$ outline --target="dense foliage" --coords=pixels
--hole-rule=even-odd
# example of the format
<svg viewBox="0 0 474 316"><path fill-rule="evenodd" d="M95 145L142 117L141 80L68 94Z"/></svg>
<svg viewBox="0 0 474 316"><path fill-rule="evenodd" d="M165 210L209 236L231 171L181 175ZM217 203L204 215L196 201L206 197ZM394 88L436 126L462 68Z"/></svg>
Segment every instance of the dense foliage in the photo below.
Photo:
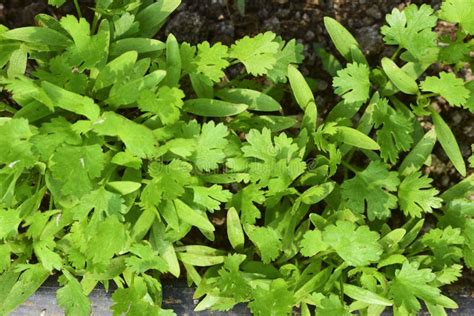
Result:
<svg viewBox="0 0 474 316"><path fill-rule="evenodd" d="M415 315L424 303L432 315L445 315L444 308L457 308L455 301L441 294L440 287L458 280L464 268L474 267L474 176L469 174L453 133L432 103L442 98L451 106L474 112L474 81L466 82L457 72L471 68L474 30L474 1L446 0L437 13L427 4L390 12L381 31L386 44L395 46L393 56L370 66L354 38L339 22L327 17L324 23L339 55L318 49L326 71L333 76L334 93L341 99L324 118L318 117L313 81L303 76L295 65L303 61L302 46L294 40L286 42L270 32L237 40L232 46L204 42L196 46L179 42L170 34L164 42L154 38L170 13L179 6L179 0L97 0L92 22L78 16L53 17L41 13L36 19L38 26L13 29L0 26L0 87L4 99L0 106L0 314L7 314L32 295L51 274L58 275L61 287L57 292L57 303L70 315L89 315L92 307L87 295L99 284L117 286L112 295L114 314L141 315L174 314L161 308L161 277L184 277L197 287L195 297L201 300L196 310L228 310L241 301L256 315L285 315L298 306L302 314L333 315L377 315L392 307L396 315ZM464 180L440 193L424 167L431 164L431 152L437 141ZM437 34L434 29L440 19L457 26L452 34ZM434 73L431 64L442 64L445 71ZM50 0L50 5L61 6L66 0Z"/></svg>

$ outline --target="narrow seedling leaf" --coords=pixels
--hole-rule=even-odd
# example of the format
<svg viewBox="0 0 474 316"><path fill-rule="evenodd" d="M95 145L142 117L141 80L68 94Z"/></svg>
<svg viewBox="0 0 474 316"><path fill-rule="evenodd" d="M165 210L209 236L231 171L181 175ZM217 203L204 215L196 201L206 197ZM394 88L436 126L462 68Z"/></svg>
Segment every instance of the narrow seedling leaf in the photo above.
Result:
<svg viewBox="0 0 474 316"><path fill-rule="evenodd" d="M195 226L205 231L213 232L215 229L214 227L207 217L202 214L196 210L193 209L181 200L178 199L174 201L177 214L180 220L190 225Z"/></svg>
<svg viewBox="0 0 474 316"><path fill-rule="evenodd" d="M437 139L435 130L431 128L415 146L405 158L400 166L399 171L402 175L407 175L418 170L428 161Z"/></svg>
<svg viewBox="0 0 474 316"><path fill-rule="evenodd" d="M178 86L179 82L181 78L182 66L179 44L173 34L169 34L166 43L166 70L167 74L165 80L167 85L171 87Z"/></svg>
<svg viewBox="0 0 474 316"><path fill-rule="evenodd" d="M145 38L126 38L117 41L111 44L110 53L113 56L118 56L131 51L135 51L140 54L151 53L156 53L166 49L166 44L161 41L153 39Z"/></svg>
<svg viewBox="0 0 474 316"><path fill-rule="evenodd" d="M299 198L303 204L304 203L310 205L318 203L324 199L333 191L335 186L333 182L328 182L321 185L315 186L314 186L303 192Z"/></svg>
<svg viewBox="0 0 474 316"><path fill-rule="evenodd" d="M216 96L224 100L229 102L248 105L248 109L251 110L267 112L279 111L281 108L280 104L273 98L265 94L258 91L247 89L240 89L236 88L234 89L225 89L219 90L216 94Z"/></svg>
<svg viewBox="0 0 474 316"><path fill-rule="evenodd" d="M234 249L238 250L242 249L244 245L245 239L242 227L239 216L235 208L232 207L228 210L227 215L227 232L228 238L230 243Z"/></svg>
<svg viewBox="0 0 474 316"><path fill-rule="evenodd" d="M126 195L135 192L140 189L141 185L140 183L129 181L113 181L107 183L107 187L114 191L115 191L123 195Z"/></svg>
<svg viewBox="0 0 474 316"><path fill-rule="evenodd" d="M49 107L50 109L59 108L84 116L91 120L97 119L100 113L99 105L95 104L94 100L86 96L79 95L64 89L48 82L44 81L42 84L42 92L40 95L40 101Z"/></svg>
<svg viewBox="0 0 474 316"><path fill-rule="evenodd" d="M353 61L351 52L354 47L358 47L358 43L349 31L337 21L330 17L324 17L324 25L330 36L332 41L339 52L346 60L350 62Z"/></svg>
<svg viewBox="0 0 474 316"><path fill-rule="evenodd" d="M158 0L157 2L153 3L146 7L142 10L136 15L136 19L140 26L140 32L143 37L152 38L159 30L165 21L168 16L181 4L181 0Z"/></svg>
<svg viewBox="0 0 474 316"><path fill-rule="evenodd" d="M312 92L303 75L293 65L289 65L288 70L288 76L291 88L294 96L298 104L302 110L305 110L309 103L315 103L314 97Z"/></svg>
<svg viewBox="0 0 474 316"><path fill-rule="evenodd" d="M64 48L71 44L72 40L61 33L52 29L44 27L24 27L10 30L1 34L0 36L6 39L16 40L21 41L26 43L46 45L56 49L59 48Z"/></svg>
<svg viewBox="0 0 474 316"><path fill-rule="evenodd" d="M463 176L467 175L466 174L466 168L465 163L460 150L456 139L453 133L449 127L439 114L435 111L431 109L431 114L432 116L437 138L439 141L446 154L449 158L458 172Z"/></svg>
<svg viewBox="0 0 474 316"><path fill-rule="evenodd" d="M94 90L99 90L110 86L121 80L131 72L137 60L138 56L137 51L129 51L124 53L118 57L107 64L99 73L95 81Z"/></svg>
<svg viewBox="0 0 474 316"><path fill-rule="evenodd" d="M194 99L185 101L183 108L186 112L197 115L201 116L212 117L220 117L233 116L243 112L249 107L245 104L234 103L212 99L206 99L202 98L200 99Z"/></svg>
<svg viewBox="0 0 474 316"><path fill-rule="evenodd" d="M366 289L349 284L343 284L344 294L358 301L373 305L391 306L394 304L390 300Z"/></svg>
<svg viewBox="0 0 474 316"><path fill-rule="evenodd" d="M380 148L376 141L356 129L348 127L342 126L337 126L337 134L336 138L340 141L346 144L360 148L364 149L373 150L379 150Z"/></svg>
<svg viewBox="0 0 474 316"><path fill-rule="evenodd" d="M391 59L384 57L381 62L384 71L389 78L398 89L403 92L407 94L417 94L419 90L418 91L418 86L415 80L413 79L394 63Z"/></svg>

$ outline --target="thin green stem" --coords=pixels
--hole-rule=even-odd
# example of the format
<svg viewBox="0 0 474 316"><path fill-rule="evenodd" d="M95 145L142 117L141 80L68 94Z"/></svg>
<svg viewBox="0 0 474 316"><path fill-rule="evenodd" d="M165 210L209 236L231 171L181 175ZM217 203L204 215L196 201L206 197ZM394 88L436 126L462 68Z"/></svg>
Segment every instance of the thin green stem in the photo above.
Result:
<svg viewBox="0 0 474 316"><path fill-rule="evenodd" d="M49 197L49 205L48 210L52 210L54 205L53 198L52 194L50 192Z"/></svg>
<svg viewBox="0 0 474 316"><path fill-rule="evenodd" d="M400 52L402 48L400 47L397 48L397 49L391 57L392 61L393 59L394 61Z"/></svg>
<svg viewBox="0 0 474 316"><path fill-rule="evenodd" d="M347 162L343 160L341 162L343 166L354 173L355 173L359 172L351 165Z"/></svg>
<svg viewBox="0 0 474 316"><path fill-rule="evenodd" d="M78 0L74 0L74 5L77 12L79 18L82 18L82 14L79 3L78 4Z"/></svg>
<svg viewBox="0 0 474 316"><path fill-rule="evenodd" d="M427 107L428 111L433 114L435 111L436 113L436 111L432 105L430 103Z"/></svg>
<svg viewBox="0 0 474 316"><path fill-rule="evenodd" d="M232 66L237 64L241 62L240 61L236 59L234 60L231 62L230 62L229 66Z"/></svg>
<svg viewBox="0 0 474 316"><path fill-rule="evenodd" d="M101 16L99 13L96 12L95 11L93 20L92 25L92 29L91 34L95 34L97 30L99 20Z"/></svg>
<svg viewBox="0 0 474 316"><path fill-rule="evenodd" d="M18 110L13 107L5 103L0 103L0 108L4 108L2 109L12 114L15 114L17 111Z"/></svg>
<svg viewBox="0 0 474 316"><path fill-rule="evenodd" d="M42 177L41 172L38 176L38 179L37 179L35 192L39 192L42 186L42 182L43 176Z"/></svg>
<svg viewBox="0 0 474 316"><path fill-rule="evenodd" d="M339 297L342 304L344 304L344 292L343 294L344 288L344 284L342 278L342 277L339 279L340 293Z"/></svg>
<svg viewBox="0 0 474 316"><path fill-rule="evenodd" d="M274 88L275 84L273 83L272 82L269 86L263 89L262 93L267 94L270 90Z"/></svg>
<svg viewBox="0 0 474 316"><path fill-rule="evenodd" d="M434 97L439 95L435 93L429 93L427 94L422 94L421 96L428 98Z"/></svg>

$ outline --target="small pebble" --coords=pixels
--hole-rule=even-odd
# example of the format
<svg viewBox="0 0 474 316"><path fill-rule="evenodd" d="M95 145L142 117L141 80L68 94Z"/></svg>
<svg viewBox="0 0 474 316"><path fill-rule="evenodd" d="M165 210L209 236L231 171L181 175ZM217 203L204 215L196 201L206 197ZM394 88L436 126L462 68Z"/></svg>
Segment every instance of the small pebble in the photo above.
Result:
<svg viewBox="0 0 474 316"><path fill-rule="evenodd" d="M441 182L442 186L447 187L449 185L450 181L450 177L447 175L443 175L441 179Z"/></svg>
<svg viewBox="0 0 474 316"><path fill-rule="evenodd" d="M369 16L373 17L373 18L378 20L382 18L382 15L378 7L374 5L375 6L372 6L366 11Z"/></svg>
<svg viewBox="0 0 474 316"><path fill-rule="evenodd" d="M305 37L304 37L306 41L312 41L314 40L316 35L315 34L313 31L309 30L310 31L306 32Z"/></svg>
<svg viewBox="0 0 474 316"><path fill-rule="evenodd" d="M458 124L460 123L462 119L462 115L458 112L456 110L456 112L452 114L451 119L453 123L457 125Z"/></svg>

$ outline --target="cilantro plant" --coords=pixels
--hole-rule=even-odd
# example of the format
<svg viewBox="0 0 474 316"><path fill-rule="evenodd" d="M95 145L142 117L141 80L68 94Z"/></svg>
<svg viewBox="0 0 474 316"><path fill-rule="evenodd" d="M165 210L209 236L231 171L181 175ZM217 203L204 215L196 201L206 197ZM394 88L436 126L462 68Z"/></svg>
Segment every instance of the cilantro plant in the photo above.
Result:
<svg viewBox="0 0 474 316"><path fill-rule="evenodd" d="M424 305L432 315L443 315L458 304L441 293L441 287L459 279L463 270L474 267L474 174L468 172L454 135L433 103L441 97L451 106L474 112L472 82L465 82L455 71L471 67L474 4L468 1L446 0L437 13L428 4L393 10L381 31L386 44L394 47L394 54L371 68L353 36L339 22L327 17L324 23L344 64L323 49L319 51L327 71L334 76L333 87L340 100L324 118L319 115L312 89L296 66L303 61L302 46L294 40L286 42L271 32L245 37L228 46L220 43L180 44L172 34L162 41L154 38L169 15L179 6L179 0L97 0L92 22L85 19L76 0L77 16L68 15L58 19L44 14L36 16L37 26L10 29L0 26L0 87L2 91L0 134L0 315L11 313L54 274L60 282L56 300L68 315L90 315L92 308L88 296L97 285L114 288L112 311L115 315L172 315L174 311L163 309L161 278L182 277L196 287L197 310L227 311L244 302L255 315L287 315L297 306L303 315L379 315L388 308L398 315L416 315ZM443 192L436 188L426 169L437 140L463 179ZM433 30L439 18L456 26L456 36L439 36ZM436 62L451 71L432 72ZM434 124L424 130L419 121L429 120ZM50 5L61 6L65 1L54 0Z"/></svg>

